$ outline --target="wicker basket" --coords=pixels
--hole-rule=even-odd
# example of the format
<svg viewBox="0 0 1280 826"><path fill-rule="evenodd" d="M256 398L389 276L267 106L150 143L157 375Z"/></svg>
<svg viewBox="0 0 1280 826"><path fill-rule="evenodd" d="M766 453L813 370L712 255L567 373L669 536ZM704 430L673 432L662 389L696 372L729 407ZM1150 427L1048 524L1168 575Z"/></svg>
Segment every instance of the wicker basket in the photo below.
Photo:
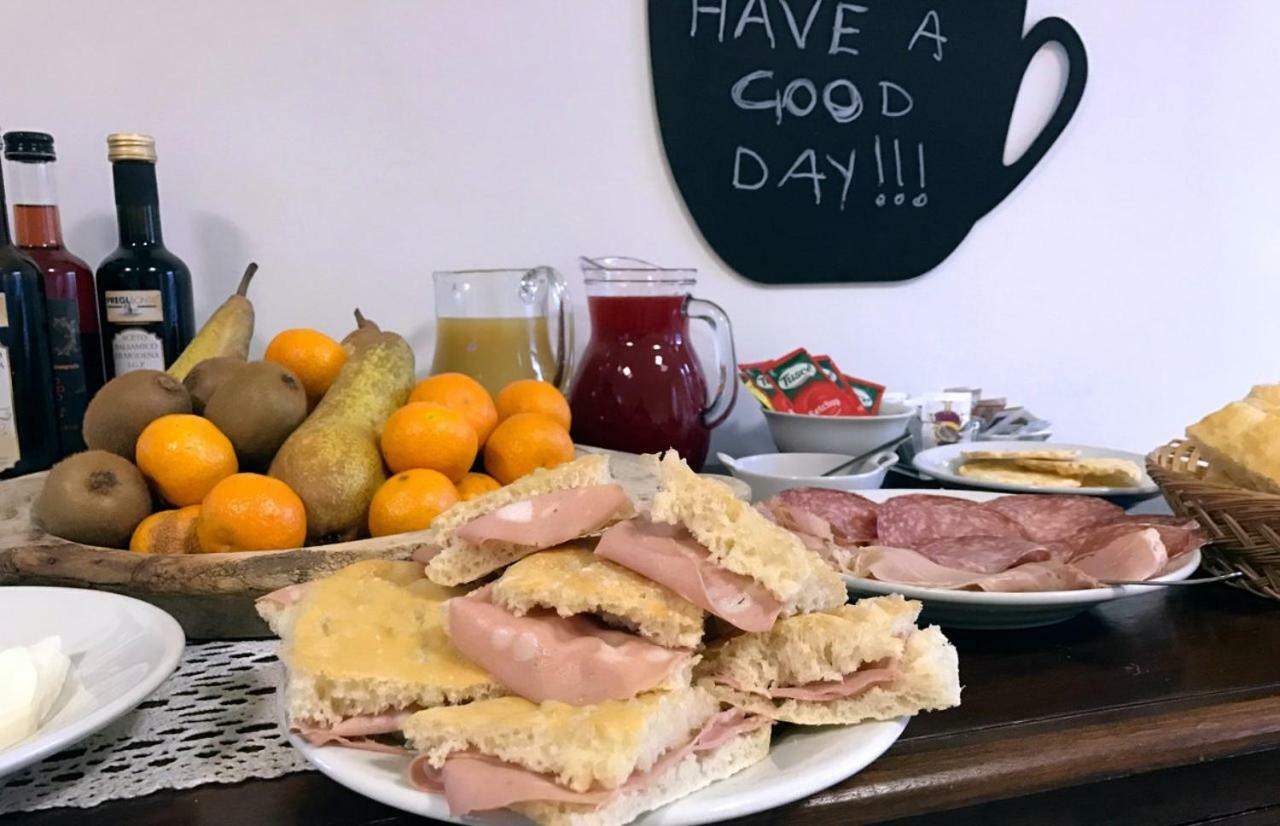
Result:
<svg viewBox="0 0 1280 826"><path fill-rule="evenodd" d="M1176 514L1194 517L1209 534L1212 544L1204 549L1204 568L1215 574L1225 574L1237 569L1246 575L1229 583L1261 596L1280 601L1280 495L1255 491L1207 478L1211 471L1210 463L1189 440L1175 440L1149 453L1146 463L1149 474L1159 486L1168 504Z"/></svg>

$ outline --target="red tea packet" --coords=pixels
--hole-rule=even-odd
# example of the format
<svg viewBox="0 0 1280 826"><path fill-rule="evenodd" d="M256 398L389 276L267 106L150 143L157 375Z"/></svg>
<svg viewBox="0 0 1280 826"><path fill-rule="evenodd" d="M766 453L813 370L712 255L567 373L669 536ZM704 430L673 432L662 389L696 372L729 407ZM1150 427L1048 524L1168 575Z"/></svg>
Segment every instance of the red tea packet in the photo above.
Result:
<svg viewBox="0 0 1280 826"><path fill-rule="evenodd" d="M860 415L866 412L849 390L830 380L808 352L802 348L798 348L771 363L766 372L790 403L792 412L808 414L836 416Z"/></svg>

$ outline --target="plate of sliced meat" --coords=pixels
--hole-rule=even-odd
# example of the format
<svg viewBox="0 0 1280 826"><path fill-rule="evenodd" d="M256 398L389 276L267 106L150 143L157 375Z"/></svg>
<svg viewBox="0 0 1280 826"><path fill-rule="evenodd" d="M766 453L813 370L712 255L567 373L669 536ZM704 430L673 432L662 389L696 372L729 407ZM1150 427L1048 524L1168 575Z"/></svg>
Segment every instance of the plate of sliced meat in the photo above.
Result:
<svg viewBox="0 0 1280 826"><path fill-rule="evenodd" d="M925 602L925 620L952 627L995 629L1031 627L1060 622L1107 601L1148 593L1158 585L1111 585L1112 581L1166 582L1187 579L1200 564L1200 549L1208 540L1194 520L1171 516L1128 513L1117 505L1096 497L963 491L875 490L863 494L797 487L756 506L817 551L842 573L852 594L898 594Z"/></svg>

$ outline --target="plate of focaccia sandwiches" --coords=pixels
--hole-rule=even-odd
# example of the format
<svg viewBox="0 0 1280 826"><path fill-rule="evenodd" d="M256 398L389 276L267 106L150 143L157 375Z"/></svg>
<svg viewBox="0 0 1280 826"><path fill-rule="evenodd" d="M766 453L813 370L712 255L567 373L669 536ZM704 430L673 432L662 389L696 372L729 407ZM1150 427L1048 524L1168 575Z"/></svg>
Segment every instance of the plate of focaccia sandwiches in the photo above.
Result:
<svg viewBox="0 0 1280 826"><path fill-rule="evenodd" d="M1200 566L1200 549L1209 539L1193 518L1133 513L1099 497L950 490L884 489L857 493L814 488L794 488L761 503L756 508L790 530L843 574L852 593L869 595L897 593L925 603L924 619L944 626L993 629L1031 627L1066 620L1100 603L1153 591L1154 585L1112 585L1112 581L1157 582L1184 580Z"/></svg>
<svg viewBox="0 0 1280 826"><path fill-rule="evenodd" d="M1056 493L1121 497L1143 497L1156 494L1159 488L1144 470L1144 456L1124 451L1072 444L1042 443L1031 445L1024 441L991 441L978 443L960 443L935 447L916 454L912 462L918 470L941 481L972 488L1031 493Z"/></svg>
<svg viewBox="0 0 1280 826"><path fill-rule="evenodd" d="M466 503L464 514L445 513L414 561L367 561L261 598L257 609L281 638L283 720L292 741L319 770L350 789L403 810L450 822L584 826L705 823L758 812L803 798L856 773L893 745L914 713L952 708L961 700L956 651L938 629L917 627L920 604L893 595L850 603L843 580L817 553L717 482L695 474L670 452L659 463L660 488L647 511L640 513L610 479L605 456L588 456Z"/></svg>

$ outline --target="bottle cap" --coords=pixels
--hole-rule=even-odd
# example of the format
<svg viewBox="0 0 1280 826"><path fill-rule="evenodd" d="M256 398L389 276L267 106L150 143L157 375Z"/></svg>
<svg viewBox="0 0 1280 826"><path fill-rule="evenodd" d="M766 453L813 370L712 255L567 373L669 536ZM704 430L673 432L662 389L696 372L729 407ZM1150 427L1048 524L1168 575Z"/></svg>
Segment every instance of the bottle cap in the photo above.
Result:
<svg viewBox="0 0 1280 826"><path fill-rule="evenodd" d="M53 137L49 133L25 131L11 131L3 134L4 156L8 160L24 162L51 162L56 160Z"/></svg>
<svg viewBox="0 0 1280 826"><path fill-rule="evenodd" d="M114 133L107 136L108 158L111 162L126 160L134 160L155 163L157 159L154 138L148 135L132 133Z"/></svg>

